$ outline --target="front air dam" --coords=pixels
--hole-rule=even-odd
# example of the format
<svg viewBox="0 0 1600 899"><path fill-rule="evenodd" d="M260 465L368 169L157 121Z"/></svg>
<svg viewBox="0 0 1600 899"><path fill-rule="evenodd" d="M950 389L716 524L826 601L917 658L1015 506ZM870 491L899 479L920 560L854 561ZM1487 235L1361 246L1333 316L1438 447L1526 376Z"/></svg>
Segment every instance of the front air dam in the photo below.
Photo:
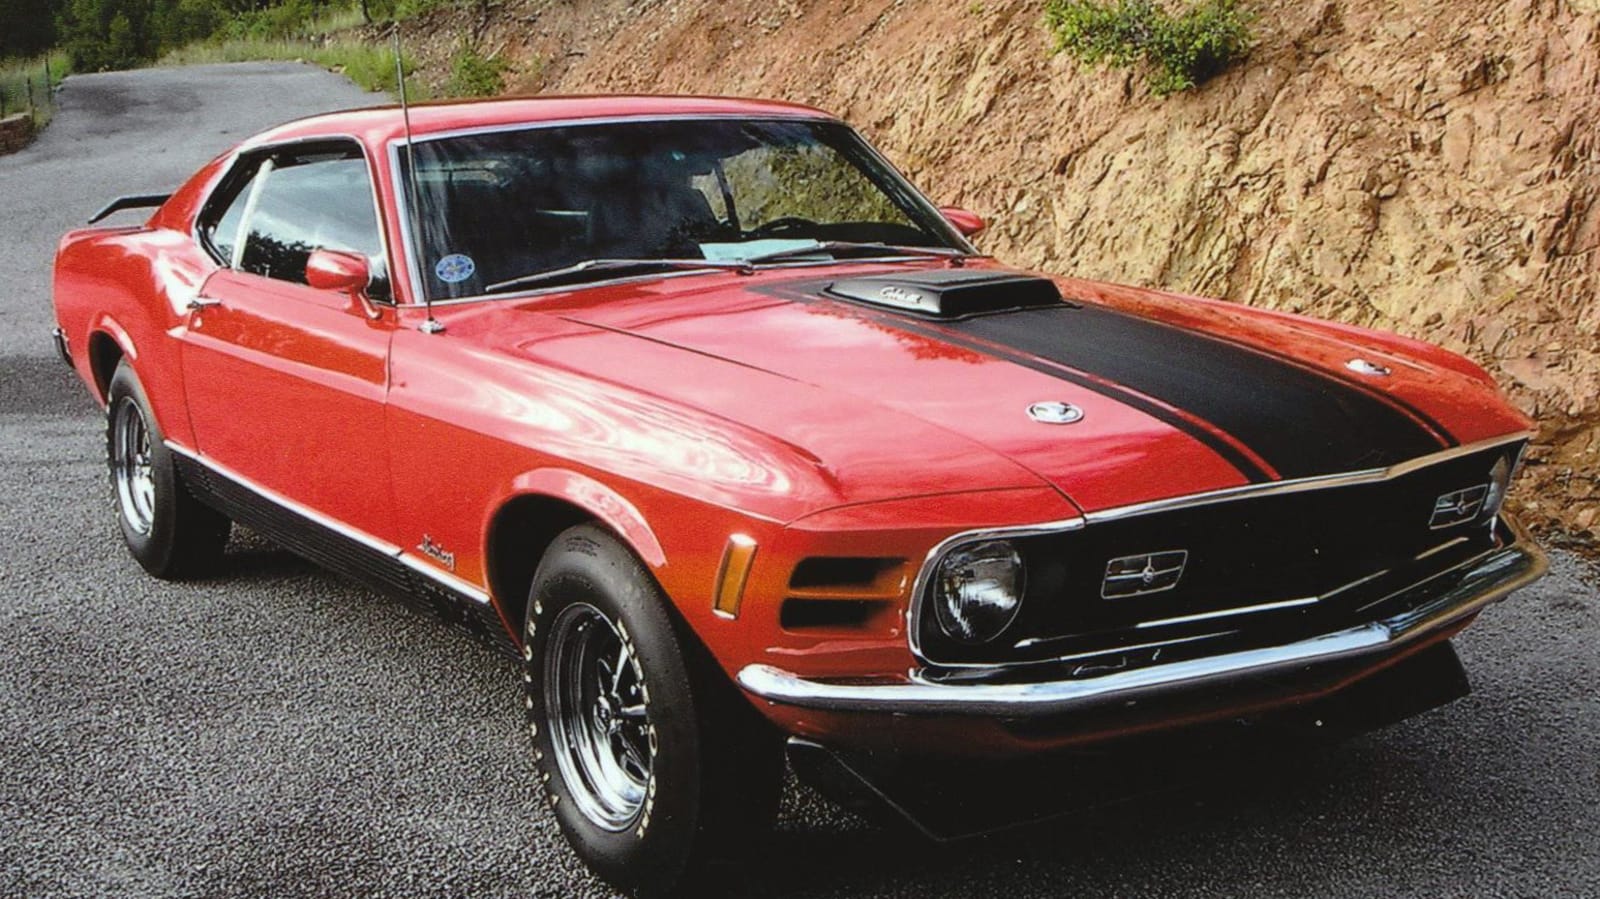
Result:
<svg viewBox="0 0 1600 899"><path fill-rule="evenodd" d="M1313 748L1393 724L1464 697L1471 690L1466 673L1451 643L1442 641L1329 697L1260 714L1031 757L1001 761L906 756L901 754L834 750L800 737L789 740L789 758L800 779L842 806L872 819L902 818L931 839L950 842L1061 816L1181 791L1258 779L1264 767L1288 765Z"/></svg>

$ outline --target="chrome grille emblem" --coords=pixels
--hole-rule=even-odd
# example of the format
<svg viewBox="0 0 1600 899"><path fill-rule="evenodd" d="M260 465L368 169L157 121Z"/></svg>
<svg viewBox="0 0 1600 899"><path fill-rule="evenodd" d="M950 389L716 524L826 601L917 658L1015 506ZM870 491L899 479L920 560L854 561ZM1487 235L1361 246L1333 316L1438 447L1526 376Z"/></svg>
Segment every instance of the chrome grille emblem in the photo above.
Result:
<svg viewBox="0 0 1600 899"><path fill-rule="evenodd" d="M1114 558L1108 562L1102 588L1102 598L1119 599L1166 591L1177 586L1186 566L1187 550L1176 550Z"/></svg>
<svg viewBox="0 0 1600 899"><path fill-rule="evenodd" d="M1485 484L1444 494L1437 499L1430 520L1430 529L1439 529L1463 523L1475 519L1489 495L1489 485Z"/></svg>

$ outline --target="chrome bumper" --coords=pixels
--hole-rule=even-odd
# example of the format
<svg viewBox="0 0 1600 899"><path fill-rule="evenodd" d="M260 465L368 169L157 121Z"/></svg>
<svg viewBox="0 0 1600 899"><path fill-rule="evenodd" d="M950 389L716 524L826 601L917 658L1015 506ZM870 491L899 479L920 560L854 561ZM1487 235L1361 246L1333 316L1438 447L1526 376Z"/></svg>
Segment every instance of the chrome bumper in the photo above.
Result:
<svg viewBox="0 0 1600 899"><path fill-rule="evenodd" d="M54 327L51 333L52 343L60 359L69 367L73 367L73 362L69 350L69 340L64 330L59 327Z"/></svg>
<svg viewBox="0 0 1600 899"><path fill-rule="evenodd" d="M1402 615L1288 644L1231 653L1082 678L1045 682L1011 683L938 683L916 672L882 679L813 680L761 663L740 670L737 681L750 694L773 703L832 711L980 716L1008 718L1048 716L1277 676L1331 663L1380 658L1449 628L1545 574L1548 559L1534 543L1513 526L1517 541L1452 572L1447 586L1436 577L1405 590L1418 596L1419 603Z"/></svg>

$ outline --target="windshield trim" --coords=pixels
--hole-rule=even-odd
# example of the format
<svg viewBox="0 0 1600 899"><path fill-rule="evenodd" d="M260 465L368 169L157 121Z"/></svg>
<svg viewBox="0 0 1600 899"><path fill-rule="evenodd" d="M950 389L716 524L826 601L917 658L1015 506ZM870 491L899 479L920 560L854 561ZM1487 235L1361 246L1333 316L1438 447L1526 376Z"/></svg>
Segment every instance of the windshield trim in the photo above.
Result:
<svg viewBox="0 0 1600 899"><path fill-rule="evenodd" d="M686 121L808 122L840 125L849 130L870 157L904 185L912 201L946 232L943 236L953 247L969 256L981 256L970 242L947 221L936 205L870 142L848 123L833 116L798 113L753 115L729 113L695 113L580 117L471 127L425 134L410 138L402 134L389 139L386 146L390 167L389 178L400 228L400 244L407 271L408 302L397 303L398 308L421 308L487 300L514 299L549 292L548 288L525 292L482 293L473 296L427 301L413 235L408 189L401 175L401 147L460 137L592 125ZM556 288L570 290L635 280L705 273L708 269L624 277ZM848 263L922 261L929 257L895 257L876 259L851 259ZM784 268L837 264L837 260L759 266L763 268Z"/></svg>
<svg viewBox="0 0 1600 899"><path fill-rule="evenodd" d="M756 115L733 113L674 113L601 116L580 116L545 120L512 122L493 125L473 126L414 135L414 142L420 144L439 140L482 135L589 125L686 121L808 121L845 124L842 120L831 116L812 114L783 114L779 113ZM407 138L402 134L389 138L389 147L406 144Z"/></svg>

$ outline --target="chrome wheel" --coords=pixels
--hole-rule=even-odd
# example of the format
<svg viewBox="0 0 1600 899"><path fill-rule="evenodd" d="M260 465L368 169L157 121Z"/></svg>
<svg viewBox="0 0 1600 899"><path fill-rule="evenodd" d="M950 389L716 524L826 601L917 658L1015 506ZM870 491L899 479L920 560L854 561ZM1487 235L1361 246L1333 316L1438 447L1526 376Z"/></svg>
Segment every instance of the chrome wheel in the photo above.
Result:
<svg viewBox="0 0 1600 899"><path fill-rule="evenodd" d="M120 512L125 522L139 534L146 535L150 533L154 516L155 498L155 483L152 470L150 430L138 405L132 398L122 398L113 411L111 444L112 454L111 462Z"/></svg>
<svg viewBox="0 0 1600 899"><path fill-rule="evenodd" d="M544 696L550 735L560 772L577 807L596 825L613 832L625 831L637 820L647 801L653 758L647 694L636 659L618 627L593 605L579 602L562 609L551 626L544 662Z"/></svg>

